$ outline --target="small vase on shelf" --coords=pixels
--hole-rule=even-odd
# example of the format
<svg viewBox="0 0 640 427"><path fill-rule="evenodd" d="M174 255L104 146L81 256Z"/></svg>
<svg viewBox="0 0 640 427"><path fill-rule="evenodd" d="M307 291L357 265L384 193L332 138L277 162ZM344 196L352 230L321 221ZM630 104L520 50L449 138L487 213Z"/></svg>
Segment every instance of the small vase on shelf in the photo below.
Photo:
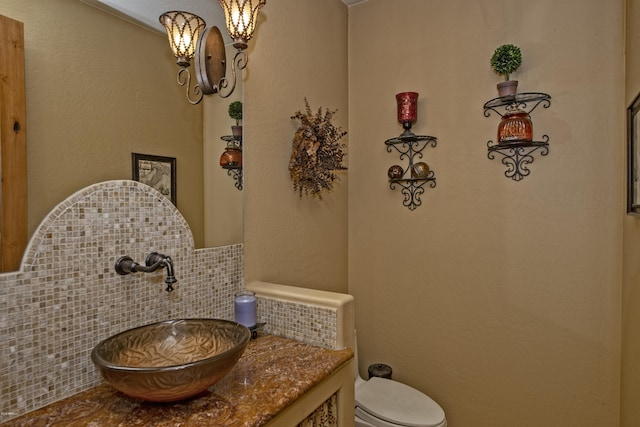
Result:
<svg viewBox="0 0 640 427"><path fill-rule="evenodd" d="M232 168L242 168L242 150L238 148L234 147L227 147L220 157L220 166L227 169Z"/></svg>
<svg viewBox="0 0 640 427"><path fill-rule="evenodd" d="M517 142L531 142L533 135L532 121L528 113L518 108L516 104L506 107L506 113L503 115L498 127L497 135L499 144L505 144Z"/></svg>

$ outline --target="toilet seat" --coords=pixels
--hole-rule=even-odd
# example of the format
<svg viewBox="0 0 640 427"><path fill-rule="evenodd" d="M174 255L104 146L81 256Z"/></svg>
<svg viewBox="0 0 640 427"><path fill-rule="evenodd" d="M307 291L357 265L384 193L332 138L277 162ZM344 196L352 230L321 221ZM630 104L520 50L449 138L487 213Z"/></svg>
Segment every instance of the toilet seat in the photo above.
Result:
<svg viewBox="0 0 640 427"><path fill-rule="evenodd" d="M446 425L444 412L438 404L426 395L408 385L387 379L374 377L366 381L357 382L355 394L356 406L356 415L365 421L375 424L381 420L395 426L418 427L438 427Z"/></svg>

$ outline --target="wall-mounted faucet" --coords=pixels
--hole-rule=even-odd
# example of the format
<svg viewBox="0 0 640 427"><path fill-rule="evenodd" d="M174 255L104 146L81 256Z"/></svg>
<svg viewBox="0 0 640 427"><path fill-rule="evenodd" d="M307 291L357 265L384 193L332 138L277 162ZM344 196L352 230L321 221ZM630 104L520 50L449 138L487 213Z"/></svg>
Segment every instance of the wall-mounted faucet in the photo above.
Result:
<svg viewBox="0 0 640 427"><path fill-rule="evenodd" d="M153 272L161 268L166 267L167 271L167 275L165 282L167 285L166 291L170 293L174 289L172 285L177 282L174 273L171 257L154 252L152 252L146 257L144 266L136 262L129 256L123 256L116 261L115 266L116 272L121 275L125 275L136 272Z"/></svg>

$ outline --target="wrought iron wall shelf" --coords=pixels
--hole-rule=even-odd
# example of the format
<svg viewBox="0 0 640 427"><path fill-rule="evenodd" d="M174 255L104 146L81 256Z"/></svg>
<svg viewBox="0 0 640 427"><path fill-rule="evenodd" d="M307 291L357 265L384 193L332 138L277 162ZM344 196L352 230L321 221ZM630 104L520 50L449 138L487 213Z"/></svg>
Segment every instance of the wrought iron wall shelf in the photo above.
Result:
<svg viewBox="0 0 640 427"><path fill-rule="evenodd" d="M534 162L533 152L539 151L542 156L546 156L549 151L549 136L543 135L541 141L515 140L495 143L491 140L487 142L488 150L487 158L494 160L497 152L502 158L501 163L506 166L505 176L514 180L519 181L530 174L528 165ZM506 113L508 107L516 107L530 114L541 104L544 108L550 108L550 95L544 93L531 92L527 92L514 95L495 98L485 103L483 107L485 117L490 117L492 111L502 118Z"/></svg>
<svg viewBox="0 0 640 427"><path fill-rule="evenodd" d="M423 203L419 197L425 192L424 187L427 183L433 189L436 185L435 173L431 169L425 177L412 177L412 171L416 158L423 159L423 150L429 145L433 147L437 146L437 139L432 136L416 135L408 130L398 137L389 139L385 141L386 149L390 153L395 149L400 155L400 160L408 159L408 166L404 171L402 177L393 179L389 179L390 187L394 191L398 185L404 197L403 204L411 210L414 210Z"/></svg>
<svg viewBox="0 0 640 427"><path fill-rule="evenodd" d="M243 191L243 167L234 165L226 165L221 167L227 171L227 175L232 176L235 182L234 185L239 191ZM226 148L233 148L238 149L242 151L242 136L225 135L220 138L226 142Z"/></svg>

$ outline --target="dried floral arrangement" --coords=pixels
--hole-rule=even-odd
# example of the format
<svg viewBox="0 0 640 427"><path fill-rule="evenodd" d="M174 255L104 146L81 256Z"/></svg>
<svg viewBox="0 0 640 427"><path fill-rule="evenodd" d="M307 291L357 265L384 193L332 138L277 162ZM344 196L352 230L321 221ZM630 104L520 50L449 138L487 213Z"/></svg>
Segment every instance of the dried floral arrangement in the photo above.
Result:
<svg viewBox="0 0 640 427"><path fill-rule="evenodd" d="M348 133L333 125L331 121L337 110L325 109L324 113L321 106L314 115L305 97L306 110L304 114L299 111L290 118L300 120L301 124L293 137L292 151L289 166L290 175L293 182L294 190L299 192L301 198L303 194L322 199L321 191L331 191L335 180L339 179L335 171L348 169L342 163L344 158L346 145L339 141Z"/></svg>

